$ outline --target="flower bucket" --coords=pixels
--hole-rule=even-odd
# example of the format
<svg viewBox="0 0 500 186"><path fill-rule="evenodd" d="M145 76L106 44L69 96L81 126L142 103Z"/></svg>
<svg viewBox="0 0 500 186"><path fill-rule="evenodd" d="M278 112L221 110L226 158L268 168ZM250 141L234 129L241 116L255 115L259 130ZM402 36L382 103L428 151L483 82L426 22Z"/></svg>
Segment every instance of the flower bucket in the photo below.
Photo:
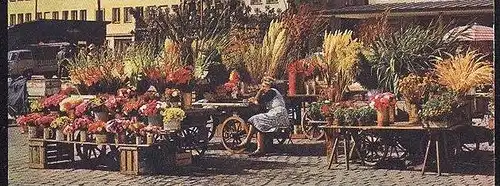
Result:
<svg viewBox="0 0 500 186"><path fill-rule="evenodd" d="M37 127L33 126L28 126L28 135L29 139L36 138L38 138L38 133L37 129L38 131Z"/></svg>
<svg viewBox="0 0 500 186"><path fill-rule="evenodd" d="M142 142L143 138L140 136L136 136L135 139L136 144L138 145L142 144Z"/></svg>
<svg viewBox="0 0 500 186"><path fill-rule="evenodd" d="M388 126L390 122L389 109L385 109L380 111L378 109L377 112L377 126L381 127L382 126Z"/></svg>
<svg viewBox="0 0 500 186"><path fill-rule="evenodd" d="M409 122L413 124L421 123L420 122L420 117L419 119L418 114L420 106L416 104L410 103L407 104L408 108Z"/></svg>
<svg viewBox="0 0 500 186"><path fill-rule="evenodd" d="M80 138L80 142L86 142L87 140L87 131L83 130L80 130L79 132Z"/></svg>
<svg viewBox="0 0 500 186"><path fill-rule="evenodd" d="M153 116L148 116L148 123L149 125L162 126L163 124L163 120L162 116L158 114L159 115Z"/></svg>
<svg viewBox="0 0 500 186"><path fill-rule="evenodd" d="M74 138L74 134L72 133L65 135L67 136L66 140L68 141L72 141Z"/></svg>
<svg viewBox="0 0 500 186"><path fill-rule="evenodd" d="M192 93L190 92L188 93L182 93L182 104L183 108L187 109L191 108L192 104Z"/></svg>
<svg viewBox="0 0 500 186"><path fill-rule="evenodd" d="M56 130L55 133L55 140L60 141L64 141L65 137L64 133L60 130Z"/></svg>
<svg viewBox="0 0 500 186"><path fill-rule="evenodd" d="M181 127L181 121L177 120L173 120L166 122L164 125L164 130L171 131L175 131L180 129Z"/></svg>
<svg viewBox="0 0 500 186"><path fill-rule="evenodd" d="M122 133L123 134L115 134L114 139L115 143L118 144L124 144L126 141L126 135Z"/></svg>
<svg viewBox="0 0 500 186"><path fill-rule="evenodd" d="M52 129L48 127L47 128L43 128L43 139L51 139L51 137Z"/></svg>
<svg viewBox="0 0 500 186"><path fill-rule="evenodd" d="M109 117L107 112L95 112L94 114L95 120L104 121L102 122L107 122L109 119Z"/></svg>
<svg viewBox="0 0 500 186"><path fill-rule="evenodd" d="M148 131L146 138L146 144L150 145L154 143L154 134L149 132Z"/></svg>
<svg viewBox="0 0 500 186"><path fill-rule="evenodd" d="M95 139L97 144L100 144L107 143L107 138L109 137L105 134L95 134Z"/></svg>

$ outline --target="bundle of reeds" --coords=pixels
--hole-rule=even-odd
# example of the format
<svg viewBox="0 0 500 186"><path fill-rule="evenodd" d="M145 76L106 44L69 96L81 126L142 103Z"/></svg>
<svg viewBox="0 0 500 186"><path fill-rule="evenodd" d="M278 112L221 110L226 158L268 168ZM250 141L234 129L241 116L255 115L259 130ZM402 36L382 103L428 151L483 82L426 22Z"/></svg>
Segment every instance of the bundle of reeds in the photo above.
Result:
<svg viewBox="0 0 500 186"><path fill-rule="evenodd" d="M287 39L287 31L282 22L273 20L270 25L269 29L265 36L263 41L263 45L261 49L261 57L262 63L268 64L269 70L266 71L268 76L276 77L276 70L286 66L285 61L281 59L285 54Z"/></svg>

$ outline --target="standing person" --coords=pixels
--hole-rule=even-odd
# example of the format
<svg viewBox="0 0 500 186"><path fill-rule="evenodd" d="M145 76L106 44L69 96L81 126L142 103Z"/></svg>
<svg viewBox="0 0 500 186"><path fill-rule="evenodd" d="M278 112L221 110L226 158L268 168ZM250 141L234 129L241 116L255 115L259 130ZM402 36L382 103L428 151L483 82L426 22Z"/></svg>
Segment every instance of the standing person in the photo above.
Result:
<svg viewBox="0 0 500 186"><path fill-rule="evenodd" d="M267 112L255 115L251 117L248 121L251 125L250 126L249 134L245 140L239 145L237 145L241 147L245 145L250 141L253 134L257 133L257 150L250 154L252 156L260 156L265 154L264 149L264 137L265 133L276 132L278 128L285 127L289 126L288 114L283 97L280 92L276 89L271 87L274 81L275 80L269 77L265 77L262 82L261 87L257 96L249 99L249 102L259 105L265 105Z"/></svg>

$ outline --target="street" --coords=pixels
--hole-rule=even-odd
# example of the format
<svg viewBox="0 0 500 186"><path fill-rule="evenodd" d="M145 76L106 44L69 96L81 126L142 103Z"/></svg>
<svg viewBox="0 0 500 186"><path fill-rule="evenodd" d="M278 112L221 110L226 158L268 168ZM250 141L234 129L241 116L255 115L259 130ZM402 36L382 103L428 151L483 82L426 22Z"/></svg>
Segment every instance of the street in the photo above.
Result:
<svg viewBox="0 0 500 186"><path fill-rule="evenodd" d="M159 175L133 176L122 175L117 171L93 170L65 168L51 169L30 169L26 166L29 161L28 156L27 135L20 134L19 127L9 127L8 138L8 156L9 160L8 177L9 185L494 185L494 166L493 152L494 146L483 145L480 149L485 151L479 151L474 158L458 164L452 173L446 173L438 177L435 172L428 172L425 176L421 176L421 172L415 170L411 171L395 166L377 168L364 166L357 164L351 164L351 170L345 170L344 164L334 164L332 170L327 170L326 158L322 141L314 142L303 139L294 139L293 144L286 144L277 152L264 157L249 157L245 154L231 155L227 153L216 139L211 141L211 145L205 157L193 162L190 166L181 168L177 171Z"/></svg>

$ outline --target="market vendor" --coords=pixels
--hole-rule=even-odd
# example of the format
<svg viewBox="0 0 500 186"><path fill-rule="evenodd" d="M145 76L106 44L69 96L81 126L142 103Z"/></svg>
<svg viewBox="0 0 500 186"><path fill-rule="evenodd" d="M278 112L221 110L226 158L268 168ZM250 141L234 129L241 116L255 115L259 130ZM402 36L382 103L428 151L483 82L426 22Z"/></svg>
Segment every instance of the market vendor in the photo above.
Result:
<svg viewBox="0 0 500 186"><path fill-rule="evenodd" d="M289 125L288 115L284 99L280 92L276 89L271 87L274 81L271 77L265 77L262 82L260 90L256 97L249 98L249 102L256 104L265 105L267 112L255 115L249 118L248 122L252 125L250 125L249 135L247 137L239 146L244 146L250 141L253 134L257 133L257 150L249 155L255 156L264 155L264 133L275 132L279 129L277 128L286 127Z"/></svg>

